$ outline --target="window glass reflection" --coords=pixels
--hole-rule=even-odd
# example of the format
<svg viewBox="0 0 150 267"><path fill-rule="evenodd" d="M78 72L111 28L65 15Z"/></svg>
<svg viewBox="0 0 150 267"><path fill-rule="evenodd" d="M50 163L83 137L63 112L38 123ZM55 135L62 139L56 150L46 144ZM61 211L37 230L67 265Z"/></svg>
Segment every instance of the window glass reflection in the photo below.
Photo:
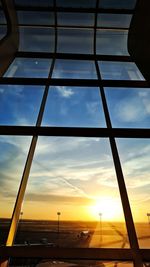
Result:
<svg viewBox="0 0 150 267"><path fill-rule="evenodd" d="M0 25L0 41L4 36L5 38L5 36L7 33L7 26L4 25Z"/></svg>
<svg viewBox="0 0 150 267"><path fill-rule="evenodd" d="M65 0L57 0L57 6L64 7L75 7L80 8L80 7L84 8L88 8L95 7L96 5L96 1L94 0L85 0L87 1L83 0L79 0L73 1L67 0L63 1Z"/></svg>
<svg viewBox="0 0 150 267"><path fill-rule="evenodd" d="M30 137L10 136L0 136L0 151L2 151L0 159L0 185L1 183L0 190L0 234L0 245L5 244L7 237L10 221L12 214L17 195L17 191L18 191L22 175L23 170L27 155L31 139Z"/></svg>
<svg viewBox="0 0 150 267"><path fill-rule="evenodd" d="M128 33L127 31L119 30L97 30L97 37L96 41L97 47L97 52L98 54L117 55L129 55L127 49L127 41Z"/></svg>
<svg viewBox="0 0 150 267"><path fill-rule="evenodd" d="M31 51L38 52L54 52L54 29L50 28L38 27L20 27L20 43L19 50L22 51L28 51L33 52Z"/></svg>
<svg viewBox="0 0 150 267"><path fill-rule="evenodd" d="M105 79L112 80L110 79L119 80L144 80L144 78L143 76L135 64L136 63L130 62L116 62L104 61L100 61L99 64L100 69L102 78Z"/></svg>
<svg viewBox="0 0 150 267"><path fill-rule="evenodd" d="M121 159L123 171L124 175L130 202L131 207L136 229L139 244L140 248L150 248L150 237L149 232L150 228L149 219L149 203L150 181L150 175L149 177L150 169L150 164L149 166L150 158L150 141L146 139L135 139L117 139L118 147Z"/></svg>
<svg viewBox="0 0 150 267"><path fill-rule="evenodd" d="M150 95L150 89L146 89L142 88L141 89L135 88L105 88L105 92L112 124L113 127L118 127L118 128L122 127L133 128L149 128L150 126L150 107L149 103Z"/></svg>
<svg viewBox="0 0 150 267"><path fill-rule="evenodd" d="M35 6L35 7L37 6L44 7L42 6L46 7L53 6L53 0L43 0L45 1L41 0L36 1L34 0L15 0L16 5L23 6Z"/></svg>
<svg viewBox="0 0 150 267"><path fill-rule="evenodd" d="M98 14L98 26L101 27L106 27L123 28L129 28L131 19L132 16L127 14Z"/></svg>
<svg viewBox="0 0 150 267"><path fill-rule="evenodd" d="M60 11L57 16L58 16L58 25L73 26L71 25L76 26L93 26L94 24L94 12L93 14L91 13L72 13L74 12L68 13L64 12L60 13Z"/></svg>
<svg viewBox="0 0 150 267"><path fill-rule="evenodd" d="M136 1L137 0L120 0L122 1L114 0L102 0L100 1L99 2L99 7L106 8L114 8L118 9L116 8L123 9L133 9L135 7Z"/></svg>
<svg viewBox="0 0 150 267"><path fill-rule="evenodd" d="M6 36L7 32L7 23L5 15L3 8L3 6L0 11L0 40L4 37ZM0 3L1 5L1 0Z"/></svg>
<svg viewBox="0 0 150 267"><path fill-rule="evenodd" d="M65 53L81 53L85 54L89 53L89 54L93 53L93 37L94 31L92 30L86 29L58 29L58 52Z"/></svg>
<svg viewBox="0 0 150 267"><path fill-rule="evenodd" d="M35 125L38 114L38 112L40 108L40 104L42 100L42 97L44 88L39 86L34 86L14 85L1 85L0 88L0 124L3 125Z"/></svg>
<svg viewBox="0 0 150 267"><path fill-rule="evenodd" d="M94 61L78 60L57 60L56 58L56 62L55 64L53 73L52 77L55 78L64 78L81 79L95 79L97 78L95 66Z"/></svg>
<svg viewBox="0 0 150 267"><path fill-rule="evenodd" d="M107 139L93 138L39 137L30 175L23 206L24 226L22 222L22 227L24 234L18 232L16 239L16 244L18 239L23 241L29 240L31 244L40 242L46 232L47 242L53 243L53 246L68 247L118 247L129 247L129 243L126 230L115 173L110 150L110 147ZM89 236L85 243L83 240L81 232L84 230L89 231ZM27 230L26 224L27 218L33 224ZM58 219L60 228L58 234Z"/></svg>
<svg viewBox="0 0 150 267"><path fill-rule="evenodd" d="M54 13L52 12L45 12L29 11L19 11L17 12L18 16L18 19L20 24L24 24L28 25L32 24L33 25L54 25Z"/></svg>
<svg viewBox="0 0 150 267"><path fill-rule="evenodd" d="M15 58L15 59L11 65L9 67L4 76L7 77L15 77L32 78L44 78L48 77L50 67L51 63L51 59L47 59L29 58Z"/></svg>
<svg viewBox="0 0 150 267"><path fill-rule="evenodd" d="M82 127L106 127L105 123L99 91L99 88L87 88L81 87L83 88L75 87L53 87L49 89L49 93L47 101L46 108L43 119L43 125L59 126Z"/></svg>
<svg viewBox="0 0 150 267"><path fill-rule="evenodd" d="M7 24L7 23L4 12L3 10L0 10L0 24Z"/></svg>
<svg viewBox="0 0 150 267"><path fill-rule="evenodd" d="M69 260L59 259L59 264L63 264L66 266L70 267L73 265L77 266L75 267L86 266L88 267L93 266L97 266L110 267L118 265L116 266L118 267L134 267L133 262L125 261L110 261L106 260L102 261L94 260L89 260L89 258L87 262L87 260ZM19 261L17 261L18 262L24 262L24 265L31 264L40 266L43 265L43 261L45 265L50 264L51 267L55 267L56 263L55 261L48 259L46 261L46 259L39 261L39 259L29 258L19 258ZM14 266L15 262L16 263L16 259L15 258L11 258L10 260L10 264ZM144 266L149 267L149 263L145 261ZM80 222L80 229L84 229L81 227L83 227L82 222ZM49 243L47 243L44 245L53 245ZM88 226L90 225L88 222ZM41 243L42 245L42 241L41 239ZM47 241L46 239L45 241ZM20 224L21 226L21 223Z"/></svg>

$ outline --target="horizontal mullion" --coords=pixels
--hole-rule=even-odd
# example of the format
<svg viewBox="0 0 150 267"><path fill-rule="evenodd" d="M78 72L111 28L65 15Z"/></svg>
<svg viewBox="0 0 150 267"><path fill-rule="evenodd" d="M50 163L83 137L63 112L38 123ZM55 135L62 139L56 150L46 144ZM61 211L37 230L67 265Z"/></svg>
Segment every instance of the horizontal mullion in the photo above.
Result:
<svg viewBox="0 0 150 267"><path fill-rule="evenodd" d="M72 24L68 25L66 24L63 25L57 24L57 26L53 24L31 24L19 23L18 26L21 27L32 28L30 27L35 28L49 28L56 29L54 28L61 29L71 29L88 30L94 30L95 28L93 24L93 26L89 25L90 26L80 25L70 25ZM117 27L109 26L111 27L105 26L97 26L96 29L99 30L105 30L122 31L128 31L129 29L129 27ZM0 26L7 26L7 24L0 24Z"/></svg>
<svg viewBox="0 0 150 267"><path fill-rule="evenodd" d="M120 80L106 80L86 79L64 79L50 78L52 79L44 78L28 78L18 77L20 78L14 77L3 77L1 78L0 79L0 84L19 85L37 85L66 86L70 86L89 87L97 87L101 86L106 87L114 87L133 88L149 88L150 86L147 81Z"/></svg>
<svg viewBox="0 0 150 267"><path fill-rule="evenodd" d="M24 11L28 11L51 12L66 12L83 13L99 13L122 14L133 14L134 10L135 9L124 9L106 8L88 8L80 7L76 8L72 7L55 7L57 8L52 7L48 7L32 6L22 6L16 5L16 10Z"/></svg>
<svg viewBox="0 0 150 267"><path fill-rule="evenodd" d="M83 127L85 128L77 127L48 127L24 126L6 126L2 125L4 126L0 126L0 135L14 135L35 136L53 136L74 137L104 137L125 138L150 138L150 129L146 129L116 128L108 129L110 128L89 128Z"/></svg>
<svg viewBox="0 0 150 267"><path fill-rule="evenodd" d="M10 247L0 247L0 252L1 258L17 257L22 258L20 257L27 258L44 258L66 260L72 259L77 260L77 259L84 260L133 260L133 255L131 250L129 249L106 249L84 248L52 248L44 246L15 246L17 247L14 246Z"/></svg>
<svg viewBox="0 0 150 267"><path fill-rule="evenodd" d="M82 54L64 53L58 53L40 52L32 52L20 51L16 53L16 57L36 58L50 58L63 59L67 59L84 60L95 60L112 61L116 61L131 62L132 60L130 56L108 55L103 55L97 54L99 55L89 54Z"/></svg>
<svg viewBox="0 0 150 267"><path fill-rule="evenodd" d="M126 260L132 261L136 256L132 250L130 249L108 248L58 248L53 248L45 246L13 246L11 247L7 246L2 246L1 245L0 250L1 259L4 258L14 257L17 258L44 258L65 260L69 259L78 260L76 259L85 260L113 260L128 261ZM150 261L150 249L139 249L139 252L142 256L142 260L145 261Z"/></svg>

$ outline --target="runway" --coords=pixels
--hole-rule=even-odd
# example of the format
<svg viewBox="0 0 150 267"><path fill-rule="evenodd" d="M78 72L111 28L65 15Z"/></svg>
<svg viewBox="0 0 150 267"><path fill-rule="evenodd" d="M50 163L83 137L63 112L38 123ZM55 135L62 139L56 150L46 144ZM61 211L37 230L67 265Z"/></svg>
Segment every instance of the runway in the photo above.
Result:
<svg viewBox="0 0 150 267"><path fill-rule="evenodd" d="M116 225L112 223L106 222L101 225L98 223L94 233L91 239L91 241L89 245L89 247L104 248L129 248L129 243L127 234L124 226L118 224Z"/></svg>

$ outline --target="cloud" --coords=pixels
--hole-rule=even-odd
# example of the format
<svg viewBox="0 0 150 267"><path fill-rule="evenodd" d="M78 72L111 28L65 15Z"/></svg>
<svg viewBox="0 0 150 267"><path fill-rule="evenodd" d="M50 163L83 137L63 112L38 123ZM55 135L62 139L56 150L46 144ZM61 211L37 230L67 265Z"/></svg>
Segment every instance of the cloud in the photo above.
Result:
<svg viewBox="0 0 150 267"><path fill-rule="evenodd" d="M144 89L140 89L140 90L137 89L133 91L134 93L134 95L129 95L128 97L124 97L122 100L120 99L115 107L115 115L120 121L128 123L129 122L139 122L143 120L143 122L150 113L150 103L149 101L150 97L150 93L147 88L145 91Z"/></svg>
<svg viewBox="0 0 150 267"><path fill-rule="evenodd" d="M97 196L102 193L111 194L118 188L116 176L109 145L107 139L85 138L74 138L40 137L36 150L26 193L28 195L34 195L39 194L49 196L65 196L67 200L71 197L76 198L90 199L94 196ZM149 162L150 146L147 140L133 140L121 139L121 151L119 145L119 154L124 156L122 163L123 170L128 190L129 189L141 190L144 194L146 188L148 188L150 184L149 169ZM15 192L18 188L28 150L30 142L23 138L21 140L17 137L9 137L0 141L8 143L8 147L0 149L8 153L3 154L2 168L0 177L2 182L1 193L6 199L11 199L11 191ZM10 193L5 190L11 188ZM146 198L145 193L143 198Z"/></svg>
<svg viewBox="0 0 150 267"><path fill-rule="evenodd" d="M150 174L149 176L150 170L149 159L150 151L150 147L149 140L145 139L119 139L118 141L117 139L118 148L121 159L122 167L125 179L126 184L128 189L132 188L139 189L144 192L146 190L146 186L148 189L150 185Z"/></svg>
<svg viewBox="0 0 150 267"><path fill-rule="evenodd" d="M29 147L30 137L29 139L27 138L15 136L1 136L0 141L0 150L4 153L1 153L0 164L0 185L1 183L0 191L2 203L6 198L8 201L13 197L12 194L15 194L15 198L16 197L19 186L22 176L24 166L27 154L27 151Z"/></svg>
<svg viewBox="0 0 150 267"><path fill-rule="evenodd" d="M3 89L5 88L0 88L0 94L3 94L5 90Z"/></svg>
<svg viewBox="0 0 150 267"><path fill-rule="evenodd" d="M128 178L126 179L127 181L127 188L141 188L146 186L150 186L150 177L147 177L145 180L145 176L142 176L138 177L133 177L132 179Z"/></svg>
<svg viewBox="0 0 150 267"><path fill-rule="evenodd" d="M59 87L55 87L56 89L62 97L66 98L70 98L73 94L74 96L74 93L72 89L70 88L69 88L62 86L63 87L57 86Z"/></svg>
<svg viewBox="0 0 150 267"><path fill-rule="evenodd" d="M93 114L94 115L95 114L96 115L98 111L98 108L100 104L98 101L92 101L94 102L90 102L86 103L87 110L89 114Z"/></svg>
<svg viewBox="0 0 150 267"><path fill-rule="evenodd" d="M135 98L136 99L132 98L133 99L126 99L119 102L115 108L115 113L117 117L118 117L120 121L127 122L133 122L141 120L144 118L145 114L143 110L142 106L139 100Z"/></svg>
<svg viewBox="0 0 150 267"><path fill-rule="evenodd" d="M73 204L88 205L94 203L94 200L91 198L81 197L67 196L61 195L43 194L37 193L39 194L33 193L27 193L25 199L25 201L45 202L54 203L60 203L60 202L64 204Z"/></svg>
<svg viewBox="0 0 150 267"><path fill-rule="evenodd" d="M150 94L149 89L146 90L142 89L139 93L139 95L138 93L140 100L141 98L141 102L142 102L145 109L145 113L148 115L150 114L150 103L149 98L150 100Z"/></svg>

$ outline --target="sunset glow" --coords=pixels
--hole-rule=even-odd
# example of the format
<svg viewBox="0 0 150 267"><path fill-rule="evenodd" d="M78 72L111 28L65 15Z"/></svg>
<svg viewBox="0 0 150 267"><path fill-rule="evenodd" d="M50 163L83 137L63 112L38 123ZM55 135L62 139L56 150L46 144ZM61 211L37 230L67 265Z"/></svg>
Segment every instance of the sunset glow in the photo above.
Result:
<svg viewBox="0 0 150 267"><path fill-rule="evenodd" d="M123 216L122 211L121 204L119 201L119 199L108 196L102 196L95 200L95 204L89 207L90 212L93 217L93 219L98 219L101 213L101 215L104 221L109 220L107 221L112 221L114 220L121 221L123 220Z"/></svg>

